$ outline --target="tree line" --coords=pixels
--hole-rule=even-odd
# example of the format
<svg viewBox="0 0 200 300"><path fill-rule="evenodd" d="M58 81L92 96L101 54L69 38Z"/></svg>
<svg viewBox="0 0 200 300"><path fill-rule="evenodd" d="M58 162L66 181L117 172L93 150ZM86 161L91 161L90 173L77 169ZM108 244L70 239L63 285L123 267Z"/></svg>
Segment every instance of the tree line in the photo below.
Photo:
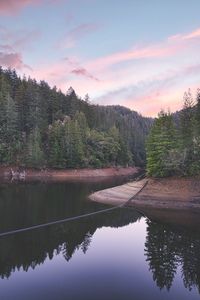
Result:
<svg viewBox="0 0 200 300"><path fill-rule="evenodd" d="M147 157L147 172L149 176L162 177L174 175L189 176L200 175L200 89L197 90L195 99L193 99L190 89L184 95L184 102L182 110L180 112L173 114L169 112L161 111L156 118L152 127L146 143Z"/></svg>
<svg viewBox="0 0 200 300"><path fill-rule="evenodd" d="M15 165L25 167L31 167L42 168L46 167L57 168L72 168L93 167L98 168L110 166L144 165L146 160L145 151L145 140L152 123L152 119L148 118L144 118L136 112L120 106L103 106L91 104L88 95L83 99L79 98L72 87L65 94L56 88L52 88L44 81L38 82L34 79L24 77L20 78L14 70L0 68L0 165Z"/></svg>

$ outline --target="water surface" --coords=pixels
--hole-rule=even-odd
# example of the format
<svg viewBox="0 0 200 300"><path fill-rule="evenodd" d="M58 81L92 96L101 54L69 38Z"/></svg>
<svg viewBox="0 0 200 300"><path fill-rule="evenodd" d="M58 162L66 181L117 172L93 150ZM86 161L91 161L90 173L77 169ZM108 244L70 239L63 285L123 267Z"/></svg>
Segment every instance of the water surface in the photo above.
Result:
<svg viewBox="0 0 200 300"><path fill-rule="evenodd" d="M133 209L122 208L82 219L0 238L0 299L6 300L45 299L89 299L155 299L192 299L199 299L200 279L200 235L198 229L196 231L173 225L174 227L146 219ZM78 184L74 183L50 184L39 183L31 184L14 183L1 185L0 190L0 232L4 232L19 228L27 227L100 210L106 206L89 202L86 196L92 191L116 184L115 182L108 182L103 184Z"/></svg>

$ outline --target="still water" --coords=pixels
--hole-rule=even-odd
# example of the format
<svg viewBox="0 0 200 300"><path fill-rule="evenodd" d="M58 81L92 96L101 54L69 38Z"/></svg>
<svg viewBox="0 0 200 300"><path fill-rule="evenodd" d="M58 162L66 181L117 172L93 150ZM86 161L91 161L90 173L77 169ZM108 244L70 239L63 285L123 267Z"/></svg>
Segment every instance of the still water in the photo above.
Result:
<svg viewBox="0 0 200 300"><path fill-rule="evenodd" d="M122 208L78 220L3 237L0 238L0 300L33 300L85 299L89 300L108 299L114 300L123 299L155 299L182 299L200 299L200 232L154 222L142 216L133 209ZM87 201L87 195L92 191L116 184L115 182L108 182L103 184L47 183L24 184L20 183L5 184L0 186L0 232L31 226L96 211L106 207Z"/></svg>

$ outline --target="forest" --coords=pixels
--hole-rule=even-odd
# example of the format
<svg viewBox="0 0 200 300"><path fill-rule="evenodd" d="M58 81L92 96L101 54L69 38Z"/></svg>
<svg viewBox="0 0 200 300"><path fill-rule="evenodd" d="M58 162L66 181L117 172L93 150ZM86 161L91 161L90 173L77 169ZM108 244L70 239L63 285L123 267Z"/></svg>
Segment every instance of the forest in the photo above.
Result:
<svg viewBox="0 0 200 300"><path fill-rule="evenodd" d="M197 90L195 99L193 99L190 89L184 95L183 100L184 102L182 110L173 114L169 112L161 111L155 120L148 137L146 145L147 155L147 172L149 176L159 177L163 177L175 175L180 176L191 176L200 175L200 89Z"/></svg>
<svg viewBox="0 0 200 300"><path fill-rule="evenodd" d="M5 166L13 165L21 167L42 168L99 168L113 166L146 166L148 176L163 177L174 175L183 176L200 175L200 90L198 89L194 100L190 90L184 94L184 101L182 110L175 113L166 112L162 110L155 119L143 117L136 112L121 106L104 106L92 104L87 94L82 100L71 86L65 94L55 87L51 88L45 81L38 82L34 79L18 76L15 70L0 68L0 165Z"/></svg>
<svg viewBox="0 0 200 300"><path fill-rule="evenodd" d="M136 112L124 107L118 106L102 106L92 104L87 94L84 99L78 97L74 89L70 87L65 94L55 87L51 88L45 81L38 82L34 79L18 76L15 70L0 68L0 165L6 166L13 165L21 167L44 168L97 168L113 166L144 166L146 161L145 146L145 141L153 121L151 118L145 118Z"/></svg>

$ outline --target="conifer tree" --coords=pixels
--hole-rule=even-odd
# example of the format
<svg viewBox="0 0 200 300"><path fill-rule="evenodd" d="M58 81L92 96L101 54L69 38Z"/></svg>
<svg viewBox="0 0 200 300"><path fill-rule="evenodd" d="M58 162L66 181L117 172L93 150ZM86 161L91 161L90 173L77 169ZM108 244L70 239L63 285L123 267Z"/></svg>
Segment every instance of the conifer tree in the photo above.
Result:
<svg viewBox="0 0 200 300"><path fill-rule="evenodd" d="M163 111L161 111L158 116L154 123L151 131L147 141L147 172L149 176L163 177L171 175L174 171L173 165L168 164L170 152L176 147L176 139L175 130L173 122L172 115Z"/></svg>
<svg viewBox="0 0 200 300"><path fill-rule="evenodd" d="M144 140L152 123L152 119L144 118L133 111L119 106L111 106L105 107L93 104L88 100L88 96L83 100L78 97L72 87L66 94L58 90L54 86L53 90L44 80L38 83L33 79L25 77L21 78L16 74L15 70L3 70L0 66L0 163L23 165L26 163L30 166L38 166L39 162L47 167L65 168L68 167L100 167L120 164L125 165L128 163L134 164L134 161L144 163L145 152L144 149ZM35 155L31 149L32 146L36 150ZM132 163L130 158L133 158Z"/></svg>
<svg viewBox="0 0 200 300"><path fill-rule="evenodd" d="M180 120L180 146L183 156L183 162L184 174L189 174L190 172L189 170L192 163L194 159L194 126L195 121L194 116L194 104L192 96L190 89L189 88L188 92L185 92L184 97L184 101L183 110L181 111Z"/></svg>
<svg viewBox="0 0 200 300"><path fill-rule="evenodd" d="M44 162L44 154L42 149L40 132L38 127L34 128L36 129L33 129L28 138L27 149L27 162L28 166L39 167L43 166Z"/></svg>

